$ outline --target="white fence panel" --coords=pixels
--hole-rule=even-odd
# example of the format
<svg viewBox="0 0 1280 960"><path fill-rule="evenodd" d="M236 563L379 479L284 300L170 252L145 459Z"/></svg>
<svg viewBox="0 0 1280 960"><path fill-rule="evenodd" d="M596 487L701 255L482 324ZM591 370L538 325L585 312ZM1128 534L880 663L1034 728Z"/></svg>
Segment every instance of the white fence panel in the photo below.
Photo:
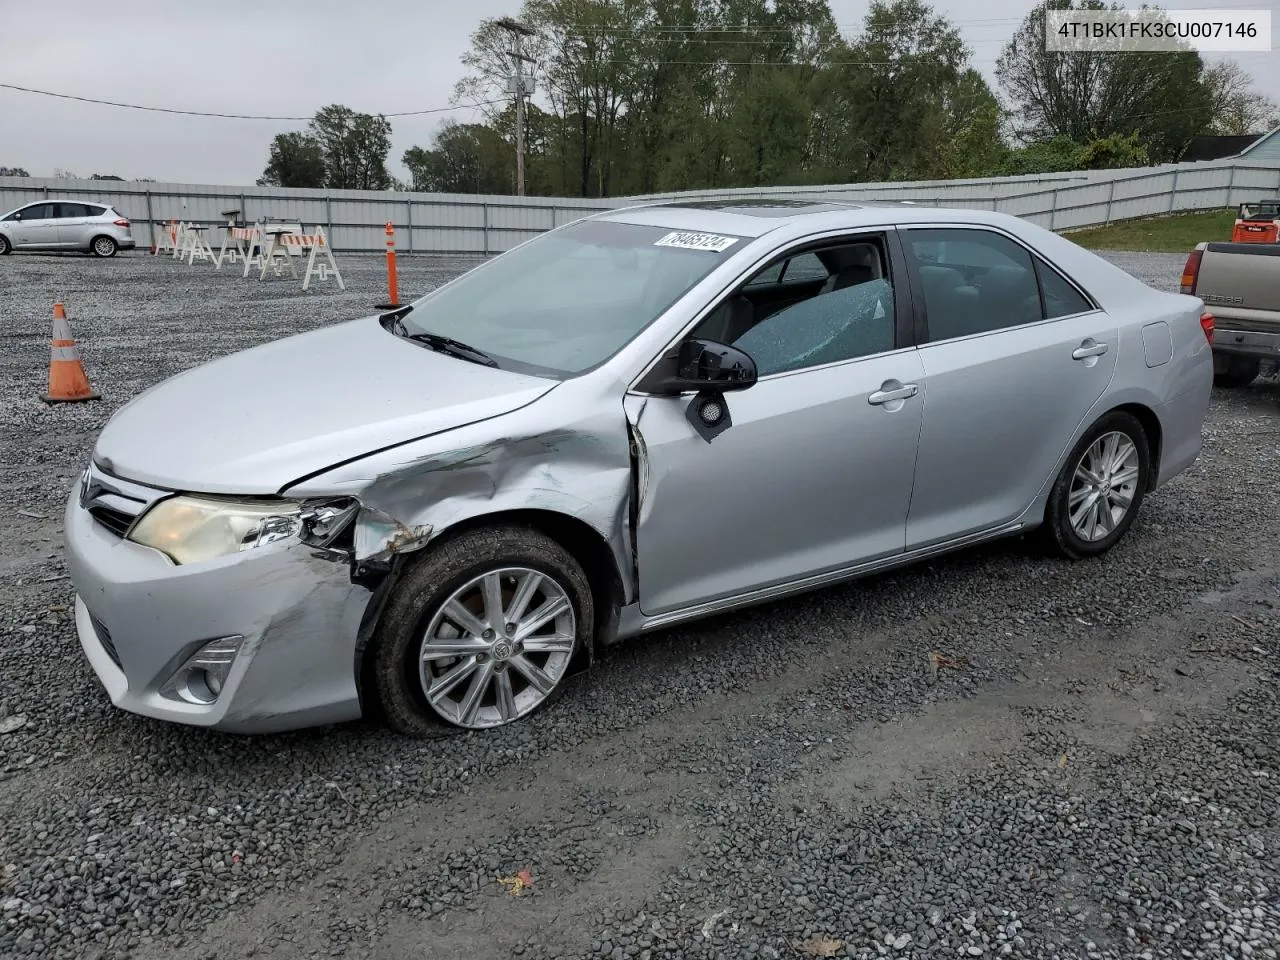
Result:
<svg viewBox="0 0 1280 960"><path fill-rule="evenodd" d="M225 210L239 210L242 221L289 220L325 227L335 250L379 252L385 249L385 223L393 223L398 252L496 253L545 231L604 209L667 200L761 196L834 199L847 201L896 200L1011 213L1052 229L1072 229L1162 213L1230 207L1246 200L1280 194L1280 164L1233 161L1217 161L1121 170L1083 171L1001 178L706 190L604 199L484 196L474 195L357 191L0 177L0 214L36 200L61 197L109 203L133 222L135 238L144 250L153 242L153 227L174 218L212 227L211 242L220 242Z"/></svg>

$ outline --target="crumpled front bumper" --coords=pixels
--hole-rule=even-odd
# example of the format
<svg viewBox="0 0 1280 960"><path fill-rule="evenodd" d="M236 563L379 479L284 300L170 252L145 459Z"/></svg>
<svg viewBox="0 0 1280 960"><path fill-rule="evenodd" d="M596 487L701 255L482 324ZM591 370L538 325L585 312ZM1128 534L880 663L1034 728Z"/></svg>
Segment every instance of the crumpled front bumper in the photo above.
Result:
<svg viewBox="0 0 1280 960"><path fill-rule="evenodd" d="M239 733L271 732L344 721L360 717L356 656L358 630L371 595L367 588L351 583L348 563L316 557L316 551L299 543L276 543L205 563L178 566L157 551L126 541L94 520L79 504L74 490L64 511L68 562L76 592L76 630L85 654L116 707L148 717ZM194 704L162 692L177 669L206 642L235 634L245 638L218 698L211 704Z"/></svg>

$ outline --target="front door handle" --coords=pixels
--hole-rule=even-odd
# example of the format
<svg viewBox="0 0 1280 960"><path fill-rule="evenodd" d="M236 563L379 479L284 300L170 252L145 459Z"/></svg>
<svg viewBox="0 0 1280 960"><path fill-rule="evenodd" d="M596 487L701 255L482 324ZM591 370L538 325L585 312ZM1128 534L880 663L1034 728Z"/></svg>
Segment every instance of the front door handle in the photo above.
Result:
<svg viewBox="0 0 1280 960"><path fill-rule="evenodd" d="M1089 358L1101 356L1106 353L1109 347L1107 343L1100 343L1087 339L1077 348L1073 351L1072 356L1076 360L1084 360Z"/></svg>
<svg viewBox="0 0 1280 960"><path fill-rule="evenodd" d="M914 396L918 393L918 384L908 383L895 388L879 390L870 394L867 399L870 405L882 405L894 401L907 399Z"/></svg>

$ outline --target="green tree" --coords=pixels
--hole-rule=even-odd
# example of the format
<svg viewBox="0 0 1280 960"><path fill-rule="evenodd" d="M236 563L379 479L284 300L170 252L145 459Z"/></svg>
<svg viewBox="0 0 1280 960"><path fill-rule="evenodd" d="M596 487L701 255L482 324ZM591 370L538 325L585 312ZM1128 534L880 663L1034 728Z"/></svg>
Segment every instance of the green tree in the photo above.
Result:
<svg viewBox="0 0 1280 960"><path fill-rule="evenodd" d="M0 176L25 177L30 177L29 173L24 168L18 167L14 167L0 166Z"/></svg>
<svg viewBox="0 0 1280 960"><path fill-rule="evenodd" d="M295 131L276 135L271 144L268 163L262 175L257 181L258 185L266 185L303 188L319 188L325 186L325 166L323 148L317 139L304 132Z"/></svg>
<svg viewBox="0 0 1280 960"><path fill-rule="evenodd" d="M392 184L386 161L390 148L391 123L384 117L358 113L342 105L330 105L319 110L309 125L309 135L320 145L325 169L325 186L336 189L385 190Z"/></svg>
<svg viewBox="0 0 1280 960"><path fill-rule="evenodd" d="M1203 61L1193 50L1165 53L1045 50L1046 10L1093 10L1122 9L1119 5L1108 6L1100 0L1046 0L1030 12L996 63L999 83L1013 106L1013 135L1024 144L1062 136L1079 145L1114 136L1136 134L1147 146L1153 162L1175 160L1193 137L1210 125L1214 106L1203 76Z"/></svg>
<svg viewBox="0 0 1280 960"><path fill-rule="evenodd" d="M525 119L526 181L530 192L601 196L685 189L914 177L981 175L1004 161L999 103L974 67L956 28L922 0L875 0L860 38L842 41L827 0L526 0L518 18L537 32L523 41L525 51L536 58L538 94ZM455 103L502 102L482 105L486 124L500 135L483 142L473 130L466 141L473 157L498 152L505 170L514 151L515 123L507 83L512 71L508 35L488 21L473 34L471 48L462 58L469 75L455 87ZM424 171L429 163L433 147L413 156Z"/></svg>
<svg viewBox="0 0 1280 960"><path fill-rule="evenodd" d="M1003 163L1008 151L1000 136L1003 114L999 102L979 71L971 67L960 73L955 84L942 92L943 140L937 152L937 162L933 165L938 176L958 179L991 176Z"/></svg>
<svg viewBox="0 0 1280 960"><path fill-rule="evenodd" d="M493 128L484 124L461 124L447 119L435 135L431 149L412 147L404 153L402 161L412 174L412 189L418 191L481 194L509 194L514 192L514 155L506 162L509 146Z"/></svg>
<svg viewBox="0 0 1280 960"><path fill-rule="evenodd" d="M1126 135L1114 134L1108 137L1096 140L1081 147L1076 158L1080 169L1121 169L1141 166L1149 163L1149 151L1136 132Z"/></svg>
<svg viewBox="0 0 1280 960"><path fill-rule="evenodd" d="M1209 132L1219 135L1243 135L1266 132L1280 125L1280 105L1254 89L1253 79L1237 60L1225 60L1206 69L1202 77L1212 104L1212 118Z"/></svg>

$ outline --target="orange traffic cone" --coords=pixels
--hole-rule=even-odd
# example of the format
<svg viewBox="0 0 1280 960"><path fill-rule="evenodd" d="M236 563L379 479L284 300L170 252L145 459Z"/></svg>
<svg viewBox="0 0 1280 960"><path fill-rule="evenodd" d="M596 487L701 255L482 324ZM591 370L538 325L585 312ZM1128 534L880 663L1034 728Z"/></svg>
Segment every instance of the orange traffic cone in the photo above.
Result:
<svg viewBox="0 0 1280 960"><path fill-rule="evenodd" d="M63 304L59 301L54 306L50 369L49 374L49 392L42 397L47 403L81 401L98 399L100 395L91 386L84 370L76 343L72 336Z"/></svg>

